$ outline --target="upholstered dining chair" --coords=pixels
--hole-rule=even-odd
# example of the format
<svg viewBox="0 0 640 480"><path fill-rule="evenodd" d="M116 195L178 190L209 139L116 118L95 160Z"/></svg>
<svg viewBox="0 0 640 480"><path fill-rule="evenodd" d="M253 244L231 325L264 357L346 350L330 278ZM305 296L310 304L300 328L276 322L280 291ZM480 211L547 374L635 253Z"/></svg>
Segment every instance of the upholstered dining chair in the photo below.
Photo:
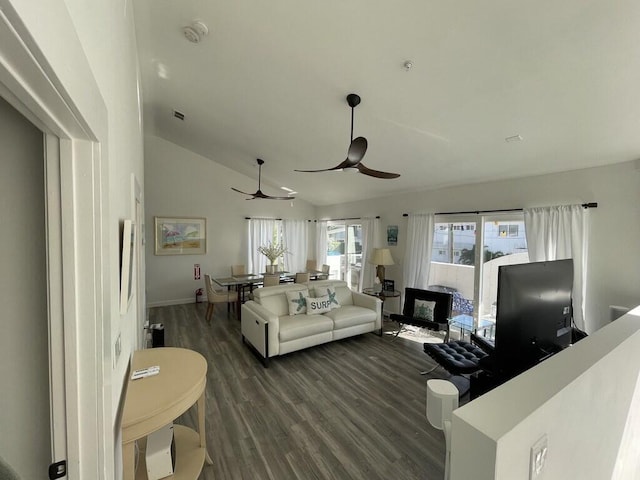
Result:
<svg viewBox="0 0 640 480"><path fill-rule="evenodd" d="M280 275L278 274L265 274L263 277L263 287L276 286L280 284Z"/></svg>
<svg viewBox="0 0 640 480"><path fill-rule="evenodd" d="M231 268L231 275L234 276L241 275L245 275L245 265L232 265Z"/></svg>
<svg viewBox="0 0 640 480"><path fill-rule="evenodd" d="M329 278L330 269L330 265L326 264L323 264L321 270L323 272L322 275L318 275L317 279L320 280L325 280Z"/></svg>
<svg viewBox="0 0 640 480"><path fill-rule="evenodd" d="M297 274L296 272L294 283L309 283L310 279L310 273L308 272L298 272Z"/></svg>
<svg viewBox="0 0 640 480"><path fill-rule="evenodd" d="M316 260L312 260L308 259L306 262L306 270L309 271L317 271L318 269Z"/></svg>
<svg viewBox="0 0 640 480"><path fill-rule="evenodd" d="M240 310L238 299L238 291L218 290L214 288L210 275L205 274L205 282L208 304L205 317L210 323L214 308L216 303L227 303L229 311L232 302L236 305L236 314L239 318Z"/></svg>

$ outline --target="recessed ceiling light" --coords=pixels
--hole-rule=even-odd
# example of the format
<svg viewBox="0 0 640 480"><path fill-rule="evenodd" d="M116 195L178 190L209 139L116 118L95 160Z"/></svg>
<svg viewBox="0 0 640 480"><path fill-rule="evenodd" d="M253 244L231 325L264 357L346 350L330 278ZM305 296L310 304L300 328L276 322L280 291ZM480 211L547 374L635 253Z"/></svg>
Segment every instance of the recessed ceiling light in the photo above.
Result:
<svg viewBox="0 0 640 480"><path fill-rule="evenodd" d="M523 138L520 134L511 136L505 138L505 141L509 143L512 142L518 142L523 140Z"/></svg>

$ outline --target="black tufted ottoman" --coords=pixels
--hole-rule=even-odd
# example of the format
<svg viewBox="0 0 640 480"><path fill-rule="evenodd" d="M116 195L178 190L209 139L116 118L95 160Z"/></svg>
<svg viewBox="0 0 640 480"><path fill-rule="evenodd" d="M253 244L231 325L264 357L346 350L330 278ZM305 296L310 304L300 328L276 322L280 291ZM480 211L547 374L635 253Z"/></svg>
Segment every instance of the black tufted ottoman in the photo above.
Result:
<svg viewBox="0 0 640 480"><path fill-rule="evenodd" d="M445 343L424 343L423 347L425 352L437 363L453 375L459 375L472 374L480 369L479 360L488 354L475 345L465 341L453 341Z"/></svg>

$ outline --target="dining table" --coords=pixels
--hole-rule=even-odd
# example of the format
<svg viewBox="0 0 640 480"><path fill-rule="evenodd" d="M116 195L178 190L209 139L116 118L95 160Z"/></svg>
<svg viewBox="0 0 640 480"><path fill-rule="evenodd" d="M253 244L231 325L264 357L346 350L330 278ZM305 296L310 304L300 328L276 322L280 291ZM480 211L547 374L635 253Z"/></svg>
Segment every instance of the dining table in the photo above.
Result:
<svg viewBox="0 0 640 480"><path fill-rule="evenodd" d="M246 289L251 293L254 289L262 284L265 273L257 274L250 273L238 275L219 277L211 276L213 281L220 286L228 289L235 288L238 292L238 305L237 311L241 313L241 307ZM295 273L291 273L286 271L275 272L280 275L280 283L291 282L295 279ZM316 280L327 274L318 270L306 270L310 275L310 280Z"/></svg>

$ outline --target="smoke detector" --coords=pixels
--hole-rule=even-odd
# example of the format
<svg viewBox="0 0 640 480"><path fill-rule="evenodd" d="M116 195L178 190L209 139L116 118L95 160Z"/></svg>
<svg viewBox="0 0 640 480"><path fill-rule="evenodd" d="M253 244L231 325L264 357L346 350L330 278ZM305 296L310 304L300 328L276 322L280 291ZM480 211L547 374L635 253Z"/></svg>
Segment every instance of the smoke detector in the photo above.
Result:
<svg viewBox="0 0 640 480"><path fill-rule="evenodd" d="M208 27L204 23L200 21L194 21L190 25L183 27L183 32L187 40L193 43L199 43L204 37L208 35L209 31Z"/></svg>

